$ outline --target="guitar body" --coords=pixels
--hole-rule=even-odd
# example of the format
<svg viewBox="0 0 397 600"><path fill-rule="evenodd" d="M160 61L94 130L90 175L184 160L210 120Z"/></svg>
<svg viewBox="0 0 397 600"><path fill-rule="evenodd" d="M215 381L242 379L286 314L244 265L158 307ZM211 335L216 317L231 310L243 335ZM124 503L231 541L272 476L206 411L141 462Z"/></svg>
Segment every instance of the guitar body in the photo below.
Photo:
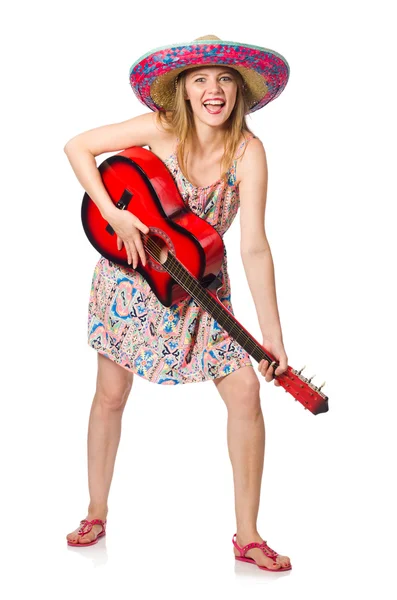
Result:
<svg viewBox="0 0 397 600"><path fill-rule="evenodd" d="M116 204L121 201L128 205L125 207L151 229L147 235L163 250L161 255L165 259L169 251L182 262L191 275L205 288L214 283L221 268L224 257L224 244L222 238L215 228L203 219L194 214L184 202L169 171L163 162L151 152L141 147L131 147L107 159L98 167L105 187L109 195ZM82 221L87 237L100 254L111 261L132 269L128 263L125 249L117 250L117 235L103 218L97 206L86 193L83 198L82 211ZM164 306L168 306L191 295L180 284L176 282L159 261L148 254L145 267L140 260L135 270L142 274L159 300Z"/></svg>

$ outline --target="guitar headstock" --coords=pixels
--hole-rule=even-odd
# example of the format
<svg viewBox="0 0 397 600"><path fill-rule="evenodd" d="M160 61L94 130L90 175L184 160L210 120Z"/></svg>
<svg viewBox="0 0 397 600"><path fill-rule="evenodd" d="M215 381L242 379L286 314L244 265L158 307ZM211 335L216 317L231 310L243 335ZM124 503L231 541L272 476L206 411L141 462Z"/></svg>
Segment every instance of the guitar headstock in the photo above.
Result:
<svg viewBox="0 0 397 600"><path fill-rule="evenodd" d="M321 392L321 388L325 385L325 382L318 387L311 383L311 381L315 375L314 375L308 379L301 374L305 367L303 367L298 371L289 366L288 366L287 370L277 377L280 385L307 409L311 411L315 415L329 411L328 402L328 397Z"/></svg>

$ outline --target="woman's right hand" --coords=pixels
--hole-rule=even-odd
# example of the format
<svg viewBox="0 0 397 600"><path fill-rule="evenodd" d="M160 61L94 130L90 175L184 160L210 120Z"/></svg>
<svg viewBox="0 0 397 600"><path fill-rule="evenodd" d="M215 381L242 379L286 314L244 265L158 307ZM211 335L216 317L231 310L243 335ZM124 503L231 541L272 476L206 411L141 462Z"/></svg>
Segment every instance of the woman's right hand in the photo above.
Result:
<svg viewBox="0 0 397 600"><path fill-rule="evenodd" d="M118 250L122 249L123 243L127 252L128 264L133 263L133 268L136 269L138 262L138 253L144 266L146 265L146 257L141 236L141 232L148 234L149 228L137 217L132 213L127 210L116 209L116 211L107 219L117 235L117 246Z"/></svg>

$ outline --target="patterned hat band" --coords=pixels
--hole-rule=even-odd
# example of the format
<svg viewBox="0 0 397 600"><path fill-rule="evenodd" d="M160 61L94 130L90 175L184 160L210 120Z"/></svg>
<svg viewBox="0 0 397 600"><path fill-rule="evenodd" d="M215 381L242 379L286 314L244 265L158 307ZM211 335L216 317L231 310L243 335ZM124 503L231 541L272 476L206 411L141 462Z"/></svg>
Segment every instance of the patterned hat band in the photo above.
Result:
<svg viewBox="0 0 397 600"><path fill-rule="evenodd" d="M213 34L194 39L192 42L178 43L157 48L140 57L130 68L129 81L134 93L140 101L154 111L174 109L175 93L179 76L182 71L201 66L227 66L239 72L243 81L243 91L249 106L247 113L251 113L261 108L279 96L284 89L289 79L290 68L285 58L275 51L263 47L222 40Z"/></svg>

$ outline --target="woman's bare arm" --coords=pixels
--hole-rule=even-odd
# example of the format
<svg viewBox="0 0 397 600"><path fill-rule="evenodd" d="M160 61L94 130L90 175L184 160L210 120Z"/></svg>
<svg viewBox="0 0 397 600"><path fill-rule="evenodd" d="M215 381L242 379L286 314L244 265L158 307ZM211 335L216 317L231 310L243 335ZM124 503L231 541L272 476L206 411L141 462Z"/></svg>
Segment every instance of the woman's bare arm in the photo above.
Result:
<svg viewBox="0 0 397 600"><path fill-rule="evenodd" d="M65 145L64 150L75 174L84 189L100 210L102 216L108 220L118 210L113 203L107 192L96 164L95 157L105 152L120 151L132 146L150 146L157 137L162 134L155 122L155 113L147 113L122 122L98 127L79 134L69 140Z"/></svg>
<svg viewBox="0 0 397 600"><path fill-rule="evenodd" d="M271 250L265 231L265 217L267 197L268 173L266 153L262 143L259 139L252 139L248 145L240 166L241 181L239 185L240 201L240 220L241 234L240 251L247 279L256 309L261 330L265 338L282 339L282 334L277 300L274 267Z"/></svg>
<svg viewBox="0 0 397 600"><path fill-rule="evenodd" d="M102 153L120 151L132 146L150 146L164 133L157 126L155 119L155 113L147 113L122 122L95 128L79 134L69 140L65 145L64 150L78 180L98 208L102 216L112 227L117 235L117 249L121 251L123 243L127 254L128 264L132 264L135 269L140 256L143 266L147 263L141 233L147 234L150 228L131 212L119 210L115 205L107 192L96 164L95 157Z"/></svg>

